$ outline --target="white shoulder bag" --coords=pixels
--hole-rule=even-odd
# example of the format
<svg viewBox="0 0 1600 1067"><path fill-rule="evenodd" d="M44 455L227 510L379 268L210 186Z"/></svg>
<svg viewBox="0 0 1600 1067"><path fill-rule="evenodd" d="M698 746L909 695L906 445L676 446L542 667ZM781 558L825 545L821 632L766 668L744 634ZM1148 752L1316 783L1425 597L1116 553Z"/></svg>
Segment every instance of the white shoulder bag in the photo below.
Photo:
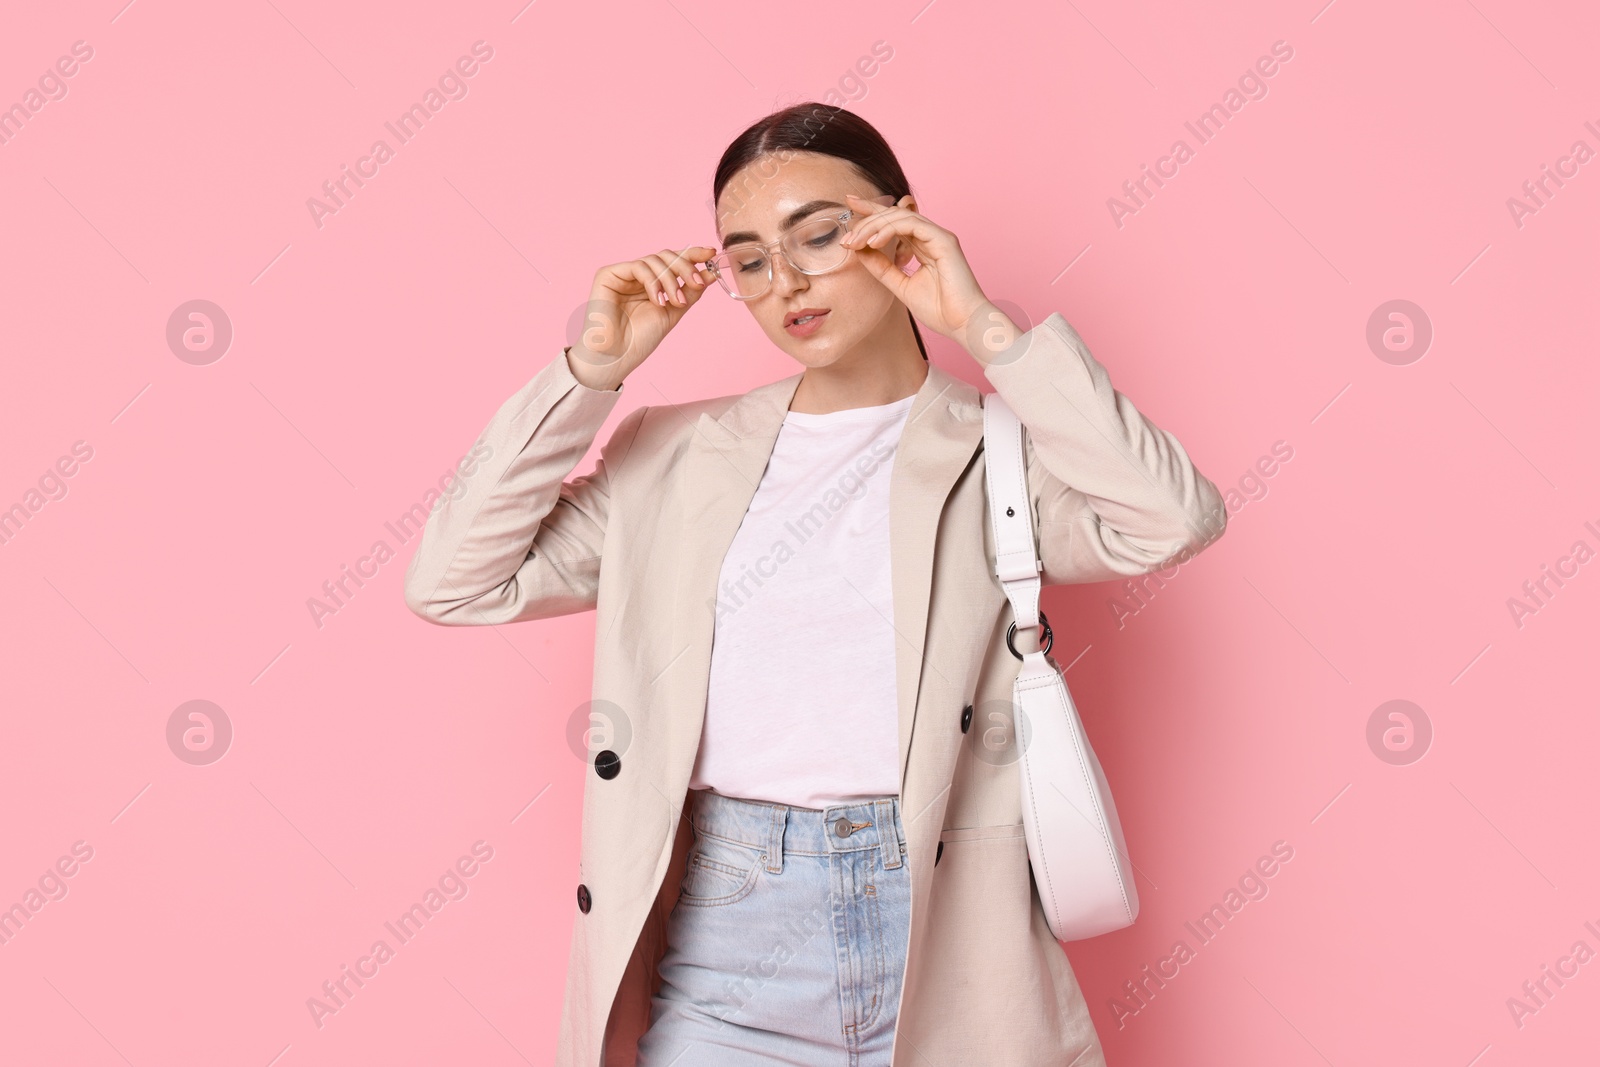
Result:
<svg viewBox="0 0 1600 1067"><path fill-rule="evenodd" d="M1007 635L1007 645L1021 662L1013 693L1025 833L1033 876L1050 929L1059 941L1081 940L1132 925L1139 906L1131 865L1111 793L1058 666L1047 656L1054 640L1047 620L1039 610L1042 565L1037 554L1020 419L995 392L983 396L986 479L998 576L1015 614ZM1015 630L1042 624L1041 649L1025 654L1016 652Z"/></svg>

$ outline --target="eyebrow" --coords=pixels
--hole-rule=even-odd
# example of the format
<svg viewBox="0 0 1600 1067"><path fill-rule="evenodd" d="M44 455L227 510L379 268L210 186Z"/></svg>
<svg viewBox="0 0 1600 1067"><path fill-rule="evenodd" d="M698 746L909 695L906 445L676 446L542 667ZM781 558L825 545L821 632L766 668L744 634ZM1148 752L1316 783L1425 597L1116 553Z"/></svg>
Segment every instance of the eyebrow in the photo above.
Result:
<svg viewBox="0 0 1600 1067"><path fill-rule="evenodd" d="M780 232L789 228L802 219L820 210L827 208L845 208L844 204L832 200L818 199L804 204L787 215L780 221ZM747 243L760 243L759 235L750 231L740 231L724 236L722 249L738 244Z"/></svg>

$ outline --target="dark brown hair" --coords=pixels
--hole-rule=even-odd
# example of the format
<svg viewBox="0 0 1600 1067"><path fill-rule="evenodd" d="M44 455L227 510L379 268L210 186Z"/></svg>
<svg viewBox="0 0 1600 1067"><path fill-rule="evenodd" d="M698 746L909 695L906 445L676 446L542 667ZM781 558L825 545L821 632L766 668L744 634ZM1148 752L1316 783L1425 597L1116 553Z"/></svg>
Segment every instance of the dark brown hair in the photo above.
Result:
<svg viewBox="0 0 1600 1067"><path fill-rule="evenodd" d="M734 175L765 155L777 155L782 162L793 152L805 151L834 156L849 163L882 194L892 195L897 201L912 191L894 152L878 131L861 117L845 109L815 102L803 102L769 114L740 133L723 153L714 174L712 203L717 204ZM914 336L925 361L928 357L917 323L908 311ZM729 195L739 195L736 188Z"/></svg>

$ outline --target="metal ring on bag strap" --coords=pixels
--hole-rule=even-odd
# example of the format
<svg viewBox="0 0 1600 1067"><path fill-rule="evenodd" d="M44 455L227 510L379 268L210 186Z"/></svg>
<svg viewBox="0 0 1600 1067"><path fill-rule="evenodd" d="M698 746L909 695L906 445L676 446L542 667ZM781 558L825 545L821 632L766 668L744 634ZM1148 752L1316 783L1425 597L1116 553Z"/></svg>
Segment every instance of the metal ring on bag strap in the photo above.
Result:
<svg viewBox="0 0 1600 1067"><path fill-rule="evenodd" d="M1043 628L1044 644L1040 651L1047 655L1053 646L1053 635L1046 616L1043 611L1039 611L1039 618ZM1015 649L1014 638L1018 625L1014 622L1009 625L1006 640L1007 646L1015 657L1021 660L1025 657Z"/></svg>

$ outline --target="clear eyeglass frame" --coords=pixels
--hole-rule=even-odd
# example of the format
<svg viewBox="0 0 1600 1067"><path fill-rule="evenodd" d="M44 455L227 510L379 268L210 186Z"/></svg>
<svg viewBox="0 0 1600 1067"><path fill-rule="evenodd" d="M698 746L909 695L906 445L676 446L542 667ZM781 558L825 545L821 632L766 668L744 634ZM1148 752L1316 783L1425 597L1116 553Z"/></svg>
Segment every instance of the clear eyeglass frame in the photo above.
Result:
<svg viewBox="0 0 1600 1067"><path fill-rule="evenodd" d="M798 223L782 234L777 242L764 246L745 244L734 246L737 250L760 249L766 261L766 285L757 293L741 295L728 280L732 267L728 249L720 253L704 263L716 277L721 287L732 299L743 301L757 299L770 291L774 275L775 254L781 253L792 270L815 277L836 270L848 260L848 255L842 256L837 264L818 270L808 270L797 265L788 250L787 243L796 230L822 219L829 218L845 223L856 214L853 210L846 209L835 214L813 216ZM864 199L887 206L894 204L896 200L891 193Z"/></svg>

